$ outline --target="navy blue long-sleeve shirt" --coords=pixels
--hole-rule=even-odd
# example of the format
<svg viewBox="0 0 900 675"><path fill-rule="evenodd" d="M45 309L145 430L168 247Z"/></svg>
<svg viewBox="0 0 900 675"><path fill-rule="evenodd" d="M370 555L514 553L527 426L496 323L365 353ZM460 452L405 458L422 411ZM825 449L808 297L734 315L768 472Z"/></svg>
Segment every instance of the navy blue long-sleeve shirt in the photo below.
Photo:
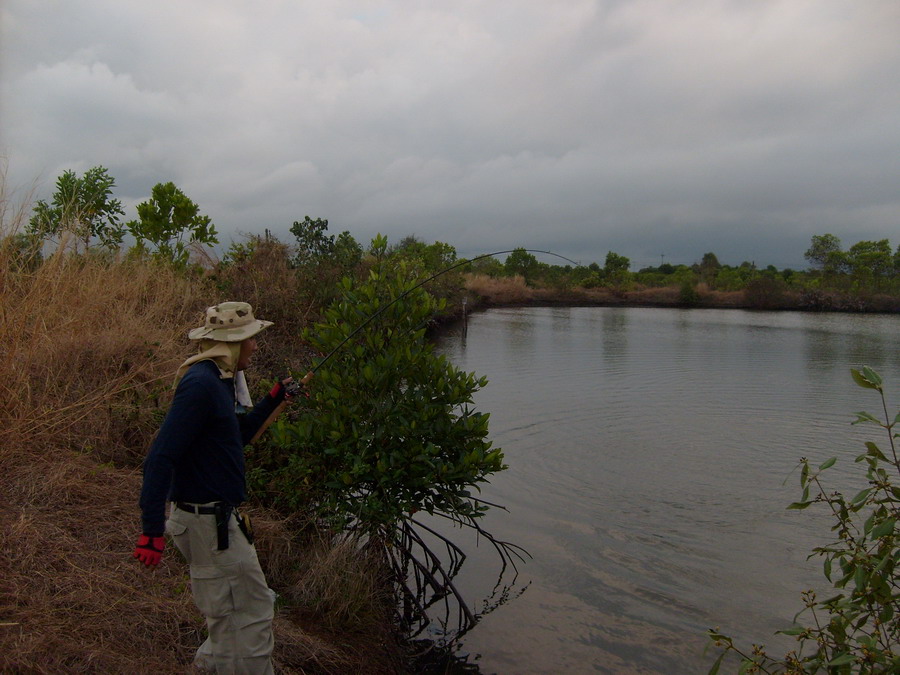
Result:
<svg viewBox="0 0 900 675"><path fill-rule="evenodd" d="M192 365L178 384L171 406L144 463L143 485L140 499L143 533L149 536L162 536L165 525L165 504L167 500L197 503L221 501L236 506L246 499L245 467L243 448L282 400L267 395L247 414L237 415L235 411L234 379L222 379L217 365L210 359Z"/></svg>

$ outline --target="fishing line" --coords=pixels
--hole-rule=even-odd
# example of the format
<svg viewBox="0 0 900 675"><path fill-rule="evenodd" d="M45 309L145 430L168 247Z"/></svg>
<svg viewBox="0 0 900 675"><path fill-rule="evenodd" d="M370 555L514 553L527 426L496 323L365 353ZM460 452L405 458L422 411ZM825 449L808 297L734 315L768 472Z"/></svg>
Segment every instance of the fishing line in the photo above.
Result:
<svg viewBox="0 0 900 675"><path fill-rule="evenodd" d="M423 286L438 277L462 266L467 265L484 258L521 251L532 253L539 253L554 256L580 267L580 263L552 251L516 248L518 249L505 250L479 255L473 258L460 261L430 276L402 293L368 317L321 360L311 370L312 374L316 372L337 352L347 343L368 325L396 303Z"/></svg>

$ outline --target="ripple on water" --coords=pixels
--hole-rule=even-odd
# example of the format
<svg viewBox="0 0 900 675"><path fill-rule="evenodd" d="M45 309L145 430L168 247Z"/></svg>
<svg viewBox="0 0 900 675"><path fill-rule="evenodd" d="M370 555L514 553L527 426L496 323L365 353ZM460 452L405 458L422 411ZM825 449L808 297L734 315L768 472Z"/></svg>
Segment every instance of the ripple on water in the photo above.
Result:
<svg viewBox="0 0 900 675"><path fill-rule="evenodd" d="M853 460L873 432L850 425L853 410L876 409L876 399L851 384L847 368L869 363L889 381L900 383L899 317L826 316L758 312L655 310L612 308L530 308L492 311L471 317L467 338L442 340L440 347L458 367L489 377L489 385L475 397L478 408L491 413L491 439L504 450L509 469L484 486L484 498L507 505L511 511L490 513L485 527L527 548L535 558L522 568L519 582L531 584L520 598L487 617L464 641L465 648L481 653L485 671L527 673L564 672L649 673L699 672L710 663L702 654L706 626L720 626L745 641L771 640L772 632L786 625L800 605L799 593L820 578L820 561L805 559L810 548L830 536L825 514L784 510L799 495L797 460L805 456L816 462L839 456L827 479L846 484L855 474ZM474 551L459 583L480 589L497 565L489 551Z"/></svg>

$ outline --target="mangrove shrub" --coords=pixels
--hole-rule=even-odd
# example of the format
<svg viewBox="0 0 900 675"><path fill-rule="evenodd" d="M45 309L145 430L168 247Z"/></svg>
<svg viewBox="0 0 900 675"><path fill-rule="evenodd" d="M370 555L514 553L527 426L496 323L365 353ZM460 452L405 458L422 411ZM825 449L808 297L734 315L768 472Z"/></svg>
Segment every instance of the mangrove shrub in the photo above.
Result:
<svg viewBox="0 0 900 675"><path fill-rule="evenodd" d="M309 411L300 418L276 426L272 437L279 466L272 466L268 476L282 501L294 509L312 505L320 515L376 533L385 534L406 516L417 511L442 514L458 521L473 521L486 509L472 491L492 473L503 469L501 450L493 448L488 438L488 415L474 410L472 396L487 380L457 369L426 340L426 326L442 305L422 288L413 290L416 280L406 278L406 264L380 258L360 283L348 277L341 280L340 295L324 313L324 318L307 330L305 336L312 348L324 355L334 353L317 372L310 387ZM374 315L378 315L352 338L351 334Z"/></svg>

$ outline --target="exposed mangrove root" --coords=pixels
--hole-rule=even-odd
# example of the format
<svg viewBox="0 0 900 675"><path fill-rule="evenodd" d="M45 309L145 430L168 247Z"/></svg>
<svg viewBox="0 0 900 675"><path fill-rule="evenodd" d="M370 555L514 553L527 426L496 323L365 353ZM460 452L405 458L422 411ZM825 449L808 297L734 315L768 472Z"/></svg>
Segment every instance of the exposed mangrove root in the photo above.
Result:
<svg viewBox="0 0 900 675"><path fill-rule="evenodd" d="M460 638L477 624L482 617L523 592L524 588L513 594L518 571L516 560L523 561L530 556L522 547L497 539L472 519L463 520L436 513L458 524L475 530L478 537L488 540L496 550L501 562L501 568L490 596L483 600L482 610L477 612L472 609L454 581L466 559L466 554L458 545L432 527L410 516L398 524L389 542L385 541L384 551L400 597L398 611L400 626L411 640L419 636L427 629L443 643L450 643ZM510 566L514 572L513 578L504 584L504 579ZM437 540L437 548L423 537L423 532Z"/></svg>

